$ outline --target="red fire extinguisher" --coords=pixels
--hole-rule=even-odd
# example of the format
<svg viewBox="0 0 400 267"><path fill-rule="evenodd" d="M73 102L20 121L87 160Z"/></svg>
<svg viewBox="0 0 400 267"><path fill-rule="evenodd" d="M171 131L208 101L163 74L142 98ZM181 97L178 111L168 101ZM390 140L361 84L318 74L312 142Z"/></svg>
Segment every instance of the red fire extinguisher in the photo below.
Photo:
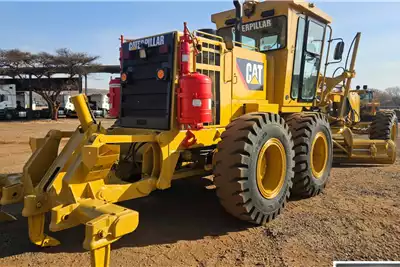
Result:
<svg viewBox="0 0 400 267"><path fill-rule="evenodd" d="M194 43L185 22L184 24L184 32L180 39L180 47L179 45L180 52L179 57L180 63L179 78L178 99L177 103L178 119L179 124L183 126L184 129L199 130L203 128L203 123L212 123L212 107L211 103L212 99L212 81L208 76L195 72L190 72L190 45Z"/></svg>

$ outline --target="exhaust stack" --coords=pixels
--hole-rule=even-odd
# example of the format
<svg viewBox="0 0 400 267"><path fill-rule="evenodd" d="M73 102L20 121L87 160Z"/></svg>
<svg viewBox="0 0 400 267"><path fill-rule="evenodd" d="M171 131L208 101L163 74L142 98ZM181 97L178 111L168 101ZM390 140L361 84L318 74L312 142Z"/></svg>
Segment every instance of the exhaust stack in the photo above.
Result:
<svg viewBox="0 0 400 267"><path fill-rule="evenodd" d="M236 13L235 33L235 42L241 42L241 34L242 16L242 6L239 0L234 0L233 3L235 7ZM238 46L240 46L239 44Z"/></svg>

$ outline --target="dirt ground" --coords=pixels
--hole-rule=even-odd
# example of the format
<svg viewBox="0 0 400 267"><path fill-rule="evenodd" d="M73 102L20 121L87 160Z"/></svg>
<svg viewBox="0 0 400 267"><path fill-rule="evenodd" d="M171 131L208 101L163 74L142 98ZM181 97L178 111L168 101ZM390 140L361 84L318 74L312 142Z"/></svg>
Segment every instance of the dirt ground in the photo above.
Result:
<svg viewBox="0 0 400 267"><path fill-rule="evenodd" d="M314 198L290 201L282 215L266 226L257 227L241 222L227 214L220 206L208 179L200 179L176 181L171 189L154 193L145 198L126 202L121 204L140 212L140 224L136 231L124 237L112 245L111 266L332 266L333 260L400 260L400 160L393 166L336 166L332 171L330 181L324 193ZM81 248L85 229L79 227L51 234L63 243L58 247L43 249L37 248L28 241L27 220L19 215L21 205L5 206L4 209L18 216L19 221L11 223L0 223L0 266L90 266L89 253ZM47 121L0 123L0 174L20 173L24 163L30 155L28 136L44 136L50 128L73 130L79 121L71 119L62 119L56 123ZM113 123L108 120L105 124Z"/></svg>

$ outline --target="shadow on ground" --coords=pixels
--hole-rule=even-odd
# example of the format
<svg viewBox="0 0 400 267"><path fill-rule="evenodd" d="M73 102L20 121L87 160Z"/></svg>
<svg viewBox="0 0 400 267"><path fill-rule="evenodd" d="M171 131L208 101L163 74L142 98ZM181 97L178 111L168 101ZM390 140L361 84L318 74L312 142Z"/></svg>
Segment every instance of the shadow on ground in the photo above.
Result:
<svg viewBox="0 0 400 267"><path fill-rule="evenodd" d="M369 164L365 164L359 163L361 164L353 163L334 163L332 167L334 168L343 169L351 168L355 168L359 167L366 168L381 167L386 165L380 164L372 164L374 163Z"/></svg>
<svg viewBox="0 0 400 267"><path fill-rule="evenodd" d="M112 244L112 248L131 247L141 247L159 244L170 244L182 240L198 240L208 236L221 236L233 232L242 231L255 225L243 222L226 213L219 203L210 179L193 178L175 181L170 189L163 191L156 191L147 197L124 202L119 204L139 212L139 226L135 231ZM28 235L27 219L21 216L22 204L2 207L9 212L17 217L19 221L8 223L0 223L0 258L30 252L61 253L83 252L82 244L84 237L84 225L54 233L47 231L47 233L61 241L61 246L49 248L40 248L30 243ZM334 165L334 168L351 168L359 166L354 164ZM303 197L293 197L289 200L294 202L304 199ZM371 164L366 167L381 166ZM46 222L46 229L48 229L49 222Z"/></svg>
<svg viewBox="0 0 400 267"><path fill-rule="evenodd" d="M253 225L241 221L226 213L220 205L210 180L194 178L176 181L170 189L163 191L156 191L147 197L120 203L121 205L139 212L139 226L135 231L112 244L112 248L129 247L138 247L156 244L165 244L174 243L180 240L197 240L209 236L219 236L253 227ZM83 252L82 245L84 237L84 227L81 226L55 233L46 232L61 241L61 246L49 248L39 248L29 242L28 234L27 219L20 215L22 204L3 207L10 212L18 217L18 221L9 223L0 223L0 258L24 253L41 251L48 253L71 252ZM48 229L48 221L45 228Z"/></svg>

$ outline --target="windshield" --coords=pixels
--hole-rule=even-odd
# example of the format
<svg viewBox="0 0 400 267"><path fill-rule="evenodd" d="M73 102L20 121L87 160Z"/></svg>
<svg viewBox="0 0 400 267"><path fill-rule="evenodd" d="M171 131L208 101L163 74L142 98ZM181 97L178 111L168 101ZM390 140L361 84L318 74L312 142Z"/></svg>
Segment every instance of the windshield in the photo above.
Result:
<svg viewBox="0 0 400 267"><path fill-rule="evenodd" d="M286 16L279 16L271 18L253 22L246 23L242 25L242 39L241 43L245 44L249 48L253 50L257 50L263 52L280 49L286 46ZM235 40L235 29L232 25L231 27L226 27L218 30L218 35L224 38L224 40Z"/></svg>
<svg viewBox="0 0 400 267"><path fill-rule="evenodd" d="M361 94L360 97L361 100L373 100L373 93L371 92L366 92L365 94Z"/></svg>

